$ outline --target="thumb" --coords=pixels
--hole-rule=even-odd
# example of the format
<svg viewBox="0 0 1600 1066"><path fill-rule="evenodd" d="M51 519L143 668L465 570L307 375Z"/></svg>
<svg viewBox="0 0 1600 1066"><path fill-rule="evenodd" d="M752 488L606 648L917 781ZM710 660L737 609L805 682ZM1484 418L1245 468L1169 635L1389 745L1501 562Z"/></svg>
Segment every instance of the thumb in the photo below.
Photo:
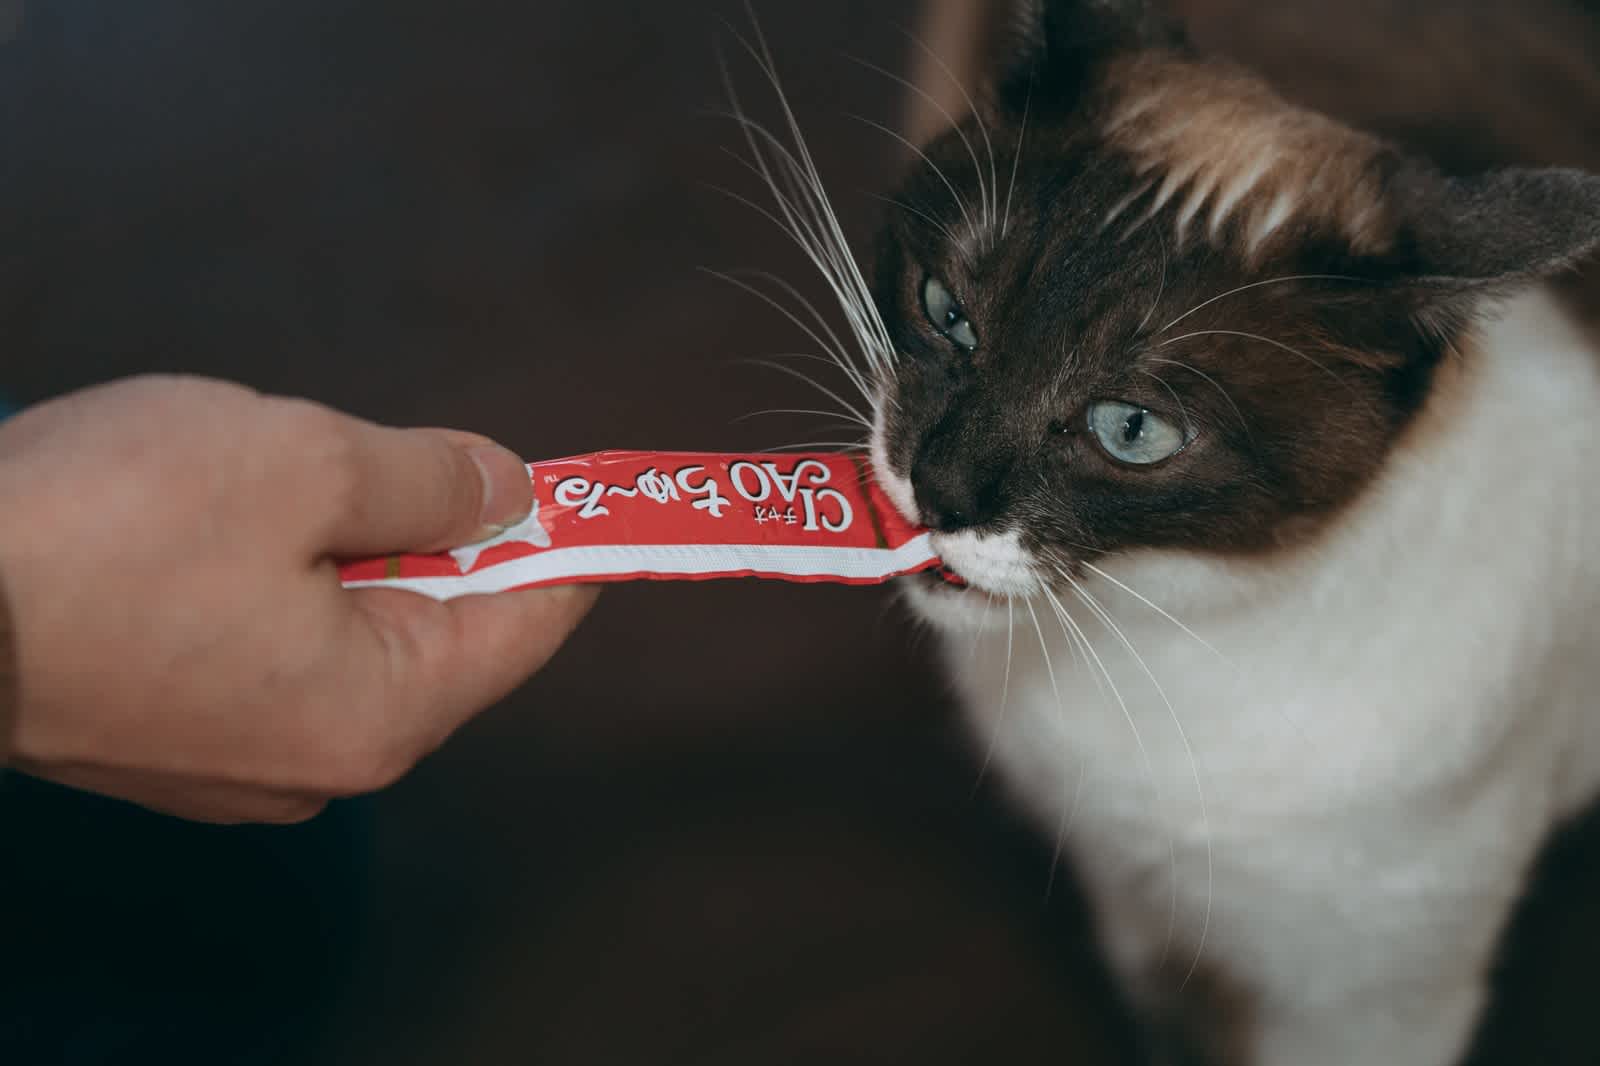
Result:
<svg viewBox="0 0 1600 1066"><path fill-rule="evenodd" d="M324 550L340 555L380 554L389 552L443 550L485 539L525 519L532 509L533 489L526 465L513 453L481 436L438 429L394 429L356 421L351 429L349 451L351 486L343 496L344 513L336 517Z"/></svg>

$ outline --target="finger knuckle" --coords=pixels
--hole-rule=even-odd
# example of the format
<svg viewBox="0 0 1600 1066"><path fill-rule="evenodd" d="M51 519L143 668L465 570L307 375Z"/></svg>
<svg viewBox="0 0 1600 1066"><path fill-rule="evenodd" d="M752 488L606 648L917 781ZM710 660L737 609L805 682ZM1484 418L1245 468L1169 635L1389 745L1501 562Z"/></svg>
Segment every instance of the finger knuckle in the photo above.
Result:
<svg viewBox="0 0 1600 1066"><path fill-rule="evenodd" d="M335 411L307 401L285 400L281 407L281 432L306 465L305 487L315 492L318 499L338 514L344 512L357 500L362 481L362 462L358 439L349 420Z"/></svg>

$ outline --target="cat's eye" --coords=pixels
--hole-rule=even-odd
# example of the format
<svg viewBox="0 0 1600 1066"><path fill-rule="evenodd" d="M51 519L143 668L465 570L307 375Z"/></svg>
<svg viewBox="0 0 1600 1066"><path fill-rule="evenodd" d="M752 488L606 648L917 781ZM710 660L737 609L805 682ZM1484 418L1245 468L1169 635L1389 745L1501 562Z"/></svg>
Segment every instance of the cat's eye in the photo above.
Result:
<svg viewBox="0 0 1600 1066"><path fill-rule="evenodd" d="M922 294L923 308L928 319L937 331L959 347L969 352L975 350L978 344L978 337L965 312L945 285L937 279L929 277L924 284Z"/></svg>
<svg viewBox="0 0 1600 1066"><path fill-rule="evenodd" d="M1139 406L1113 401L1094 404L1088 411L1089 428L1101 446L1110 456L1124 463L1147 466L1158 463L1179 453L1192 442L1194 434Z"/></svg>

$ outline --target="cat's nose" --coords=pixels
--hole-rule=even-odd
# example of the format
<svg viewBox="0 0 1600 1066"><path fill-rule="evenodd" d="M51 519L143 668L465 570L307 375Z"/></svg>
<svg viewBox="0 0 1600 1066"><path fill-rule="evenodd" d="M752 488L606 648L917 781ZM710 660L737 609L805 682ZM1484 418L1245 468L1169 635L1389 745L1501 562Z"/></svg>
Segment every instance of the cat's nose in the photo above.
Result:
<svg viewBox="0 0 1600 1066"><path fill-rule="evenodd" d="M923 524L938 532L953 532L986 524L999 514L1002 498L1002 478L972 466L934 464L920 458L913 466L911 481Z"/></svg>

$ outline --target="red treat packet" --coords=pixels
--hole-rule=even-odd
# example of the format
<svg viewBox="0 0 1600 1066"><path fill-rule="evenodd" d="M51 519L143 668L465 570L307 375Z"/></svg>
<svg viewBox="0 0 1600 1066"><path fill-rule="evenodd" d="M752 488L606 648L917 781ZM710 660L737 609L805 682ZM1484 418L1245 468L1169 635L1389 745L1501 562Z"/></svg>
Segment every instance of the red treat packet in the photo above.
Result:
<svg viewBox="0 0 1600 1066"><path fill-rule="evenodd" d="M755 577L807 583L877 584L939 565L926 532L905 522L872 478L865 456L821 454L779 456L614 451L530 464L536 506L526 522L488 541L433 555L404 555L348 563L339 570L346 587L397 587L440 599L548 585L637 580L702 580Z"/></svg>

